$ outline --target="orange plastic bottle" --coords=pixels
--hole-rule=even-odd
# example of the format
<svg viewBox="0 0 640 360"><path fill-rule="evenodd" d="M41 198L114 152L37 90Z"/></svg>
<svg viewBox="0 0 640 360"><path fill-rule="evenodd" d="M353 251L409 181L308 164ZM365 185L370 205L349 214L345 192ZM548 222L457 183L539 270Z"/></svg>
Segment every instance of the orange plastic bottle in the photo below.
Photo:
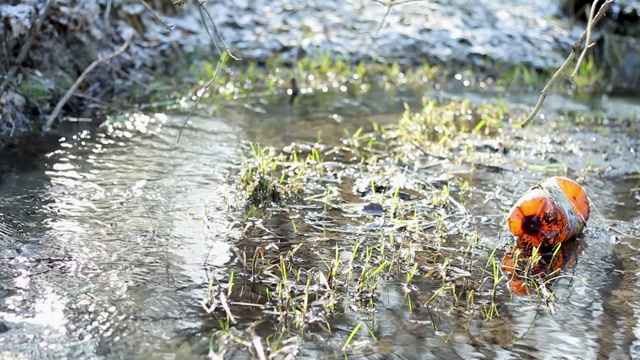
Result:
<svg viewBox="0 0 640 360"><path fill-rule="evenodd" d="M523 195L511 209L507 218L507 222L510 230L517 238L517 247L525 249L541 246L554 246L579 234L583 229L589 219L590 211L589 201L583 188L573 180L563 177L551 177L535 186Z"/></svg>

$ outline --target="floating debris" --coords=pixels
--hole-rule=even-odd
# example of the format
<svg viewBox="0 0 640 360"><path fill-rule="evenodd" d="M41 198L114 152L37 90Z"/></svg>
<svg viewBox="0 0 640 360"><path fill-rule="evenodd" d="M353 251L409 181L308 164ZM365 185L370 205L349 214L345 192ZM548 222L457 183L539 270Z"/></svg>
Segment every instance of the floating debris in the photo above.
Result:
<svg viewBox="0 0 640 360"><path fill-rule="evenodd" d="M551 177L533 187L522 196L510 211L507 220L510 231L517 237L517 242L503 258L501 268L507 280L510 290L517 295L528 295L532 286L545 290L562 269L574 263L582 249L576 238L582 231L589 218L590 212L589 202L584 190L576 181L563 177Z"/></svg>
<svg viewBox="0 0 640 360"><path fill-rule="evenodd" d="M522 196L510 211L507 220L510 231L518 238L517 247L524 249L529 249L535 247L552 247L580 234L589 218L590 212L589 201L583 188L573 180L562 177L551 177L535 186Z"/></svg>

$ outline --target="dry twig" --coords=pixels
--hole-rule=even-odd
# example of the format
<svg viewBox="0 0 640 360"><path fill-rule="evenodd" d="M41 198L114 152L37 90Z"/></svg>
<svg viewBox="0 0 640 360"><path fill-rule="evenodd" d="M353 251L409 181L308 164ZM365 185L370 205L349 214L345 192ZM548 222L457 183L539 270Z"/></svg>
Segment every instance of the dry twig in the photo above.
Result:
<svg viewBox="0 0 640 360"><path fill-rule="evenodd" d="M599 0L595 0L592 4L590 10L588 4L587 7L589 14L588 22L586 30L586 41L585 39L586 46L584 46L579 58L578 59L571 77L575 77L584 58L590 46L591 42L592 25L595 14L595 10L597 6Z"/></svg>
<svg viewBox="0 0 640 360"><path fill-rule="evenodd" d="M213 44L220 56L216 69L211 79L197 92L197 98L188 115L184 121L179 132L177 142L179 143L183 132L194 111L208 89L214 82L223 66L226 62L228 56L235 60L241 60L241 59L233 55L227 45L224 41L218 28L210 13L205 6L205 1L195 0L194 1L199 7L199 11L204 25L211 42ZM225 50L224 54L213 37L204 16L205 12L208 17L217 35Z"/></svg>
<svg viewBox="0 0 640 360"><path fill-rule="evenodd" d="M197 106L203 97L207 90L213 83L217 77L222 67L226 61L226 57L223 56L219 62L214 73L212 77L198 92L196 101L192 107L187 117L184 121L179 132L177 142L179 143L182 134L189 120L193 114L197 107Z"/></svg>
<svg viewBox="0 0 640 360"><path fill-rule="evenodd" d="M173 26L164 21L164 20L147 2L143 0L139 0L140 3L151 12L158 21L165 27L167 31L171 31L173 28Z"/></svg>
<svg viewBox="0 0 640 360"><path fill-rule="evenodd" d="M377 0L372 0L372 1L380 4L387 7L385 14L382 19L374 35L372 36L377 37L379 32L383 26L393 7L396 6L414 2L423 1L425 0L391 0L387 1Z"/></svg>
<svg viewBox="0 0 640 360"><path fill-rule="evenodd" d="M253 346L256 350L257 354L259 360L267 360L267 357L264 350L264 347L262 346L260 337L254 337L252 341Z"/></svg>
<svg viewBox="0 0 640 360"><path fill-rule="evenodd" d="M199 9L200 11L201 17L202 15L202 11L204 11L207 15L218 37L218 38L223 45L225 49L225 50L232 59L237 60L241 60L241 59L233 55L224 40L218 28L209 11L204 6L204 0L200 5ZM213 41L210 32L209 35L212 41ZM203 22L205 22L204 19L203 17ZM207 27L207 31L209 32L208 29Z"/></svg>
<svg viewBox="0 0 640 360"><path fill-rule="evenodd" d="M587 50L591 46L588 43L585 45L586 40L590 38L591 32L600 19L602 18L609 9L614 0L606 0L595 16L590 17L587 28L578 41L571 46L571 51L569 55L562 65L557 70L541 92L541 95L530 115L519 125L523 128L527 126L536 116L540 110L552 86L554 85L569 66L577 52L582 52L582 56L580 58L582 59ZM591 13L593 15L596 3L594 3ZM576 70L580 63L577 63Z"/></svg>
<svg viewBox="0 0 640 360"><path fill-rule="evenodd" d="M73 94L77 88L82 82L87 75L96 67L100 64L113 58L119 55L124 52L129 45L133 37L132 33L122 46L115 51L103 57L92 62L82 73L71 87L67 91L57 104L56 106L50 115L45 125L45 128L50 128L62 108Z"/></svg>

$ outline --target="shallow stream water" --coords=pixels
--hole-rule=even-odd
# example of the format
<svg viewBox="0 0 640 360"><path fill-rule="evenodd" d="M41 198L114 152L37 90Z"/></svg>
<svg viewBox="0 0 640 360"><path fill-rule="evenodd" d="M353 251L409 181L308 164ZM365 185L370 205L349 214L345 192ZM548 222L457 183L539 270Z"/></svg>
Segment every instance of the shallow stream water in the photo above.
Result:
<svg viewBox="0 0 640 360"><path fill-rule="evenodd" d="M175 359L206 357L209 352L209 338L218 325L201 307L211 275L223 280L240 265L233 251L237 237L233 226L238 220L230 209L229 176L247 149L247 140L280 147L294 141L311 142L320 137L327 142L336 142L348 127L351 131L371 123L395 123L400 116L403 101L419 103L420 94L398 94L397 98L373 91L369 95L355 98L303 100L291 109L285 99L269 104L222 108L216 116L193 118L178 144L176 140L184 117L160 114L137 114L108 121L99 129L83 128L82 124L70 125L67 134L36 159L26 156L2 160L0 184L0 358ZM374 328L378 341L361 358L566 358L617 358L640 357L640 291L638 258L640 254L640 198L637 180L624 178L637 164L638 140L614 129L606 136L597 131L572 134L573 143L583 145L564 158L572 172L585 165L585 156L596 166L609 165L619 169L621 175L596 177L584 185L596 208L585 237L589 247L570 271L585 282L562 278L553 286L559 298L555 314L549 314L516 297L503 307L500 321L473 320L464 328L453 319L439 319L437 330L432 317L408 313L403 295L390 292L381 297ZM478 172L468 178L480 198L467 207L471 211L490 220L478 226L478 233L498 247L504 198L514 198L544 173ZM312 335L301 344L301 358L341 358L332 342ZM357 320L345 315L331 320L338 339L346 338ZM639 112L634 101L610 100L608 111L625 115ZM478 98L477 94L439 94L443 97ZM606 162L593 154L610 153ZM521 104L522 99L514 96L506 101ZM544 136L533 130L523 136ZM515 154L529 160L536 154ZM544 140L554 152L553 140ZM558 103L567 107L568 99ZM249 356L231 352L240 358ZM577 103L576 108L590 109Z"/></svg>

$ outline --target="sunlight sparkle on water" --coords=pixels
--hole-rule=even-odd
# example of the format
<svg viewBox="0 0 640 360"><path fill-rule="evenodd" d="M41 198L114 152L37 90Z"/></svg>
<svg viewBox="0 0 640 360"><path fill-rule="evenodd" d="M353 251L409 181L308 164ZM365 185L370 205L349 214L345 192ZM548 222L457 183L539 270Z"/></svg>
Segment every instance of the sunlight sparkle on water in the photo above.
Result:
<svg viewBox="0 0 640 360"><path fill-rule="evenodd" d="M35 300L32 314L0 313L0 316L6 321L14 323L24 323L45 326L55 330L61 333L65 333L66 329L64 326L67 322L64 312L67 301L62 297L55 293L53 289L47 287L43 291L43 296ZM9 309L18 309L24 298L20 295L16 295L6 299L5 303Z"/></svg>

